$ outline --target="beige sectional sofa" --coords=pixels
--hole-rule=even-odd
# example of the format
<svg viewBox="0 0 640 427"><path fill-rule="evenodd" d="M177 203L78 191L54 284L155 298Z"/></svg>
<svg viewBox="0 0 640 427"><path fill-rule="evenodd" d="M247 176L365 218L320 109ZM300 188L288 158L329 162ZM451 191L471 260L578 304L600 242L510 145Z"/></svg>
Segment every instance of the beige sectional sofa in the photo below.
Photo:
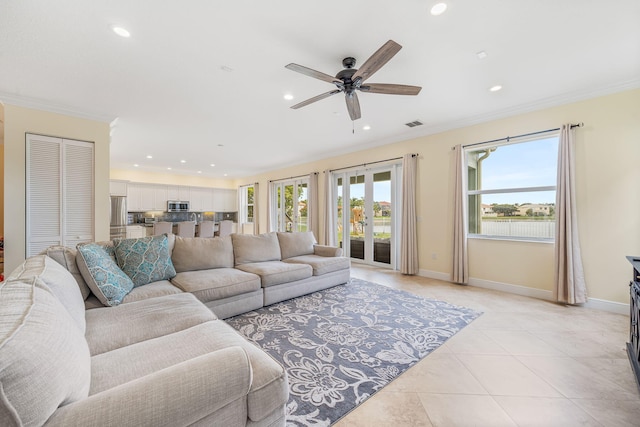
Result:
<svg viewBox="0 0 640 427"><path fill-rule="evenodd" d="M157 281L157 259L154 272L144 267L155 252L136 253L138 246L150 239L106 242L78 248L78 252L68 248L51 247L42 255L29 258L0 285L0 425L105 426L284 426L288 390L286 372L278 363L257 347L245 340L221 319L279 301L346 282L349 277L349 260L342 257L339 249L316 245L311 233L270 233L257 236L241 235L210 239L199 238L183 239L170 235L155 241L163 254L170 256ZM108 269L91 262L92 251L110 253L107 264L129 257L122 269L135 283L129 290L111 289ZM130 280L123 273L118 280Z"/></svg>

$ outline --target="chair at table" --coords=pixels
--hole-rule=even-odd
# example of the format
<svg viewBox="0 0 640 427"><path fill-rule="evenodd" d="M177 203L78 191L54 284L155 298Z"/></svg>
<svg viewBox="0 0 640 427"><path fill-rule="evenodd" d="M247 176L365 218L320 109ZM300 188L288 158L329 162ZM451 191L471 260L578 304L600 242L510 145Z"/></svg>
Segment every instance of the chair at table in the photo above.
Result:
<svg viewBox="0 0 640 427"><path fill-rule="evenodd" d="M182 222L178 222L177 225L177 232L176 234L181 237L195 237L195 222L191 221L184 221Z"/></svg>
<svg viewBox="0 0 640 427"><path fill-rule="evenodd" d="M220 222L219 227L219 236L222 237L232 234L232 228L233 222L229 220L224 220Z"/></svg>
<svg viewBox="0 0 640 427"><path fill-rule="evenodd" d="M153 224L153 235L161 235L165 233L171 234L172 232L172 225L174 225L170 222L157 222Z"/></svg>
<svg viewBox="0 0 640 427"><path fill-rule="evenodd" d="M214 222L212 221L202 221L199 225L198 237L209 238L213 237L214 235Z"/></svg>

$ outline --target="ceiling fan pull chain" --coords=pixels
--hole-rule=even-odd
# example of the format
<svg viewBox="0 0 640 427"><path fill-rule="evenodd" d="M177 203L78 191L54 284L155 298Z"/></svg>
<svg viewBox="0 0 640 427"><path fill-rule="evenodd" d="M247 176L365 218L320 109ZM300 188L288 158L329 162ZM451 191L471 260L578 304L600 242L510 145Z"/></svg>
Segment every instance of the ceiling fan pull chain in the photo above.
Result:
<svg viewBox="0 0 640 427"><path fill-rule="evenodd" d="M352 119L352 134L355 134L355 124L353 123L355 123Z"/></svg>

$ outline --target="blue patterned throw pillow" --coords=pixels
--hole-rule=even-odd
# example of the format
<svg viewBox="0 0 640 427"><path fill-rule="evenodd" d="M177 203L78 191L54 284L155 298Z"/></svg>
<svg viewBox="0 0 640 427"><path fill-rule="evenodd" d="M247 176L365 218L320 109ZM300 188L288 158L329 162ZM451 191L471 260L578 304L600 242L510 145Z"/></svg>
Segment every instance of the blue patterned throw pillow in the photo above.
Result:
<svg viewBox="0 0 640 427"><path fill-rule="evenodd" d="M119 267L116 262L115 257L114 247L108 244L92 243L80 244L77 247L78 254L76 260L79 269L87 284L91 290L102 303L107 306L116 306L120 304L125 296L133 289L134 285L132 281Z"/></svg>
<svg viewBox="0 0 640 427"><path fill-rule="evenodd" d="M156 236L151 236L142 238L126 239L114 239L116 257L119 267L132 279L135 288L149 283L161 280L168 280L175 276L176 272L170 257L167 234Z"/></svg>

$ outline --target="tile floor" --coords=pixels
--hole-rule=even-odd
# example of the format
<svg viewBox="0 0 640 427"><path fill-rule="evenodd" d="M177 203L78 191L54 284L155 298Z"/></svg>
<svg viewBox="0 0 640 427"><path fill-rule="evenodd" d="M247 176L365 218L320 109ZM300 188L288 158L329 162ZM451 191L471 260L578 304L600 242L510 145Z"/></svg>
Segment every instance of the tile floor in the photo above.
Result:
<svg viewBox="0 0 640 427"><path fill-rule="evenodd" d="M401 427L512 426L561 427L584 426L640 427L640 395L626 355L625 344L628 340L628 317L586 308L563 306L540 300L478 288L458 285L421 277L410 277L388 270L353 264L352 276L433 298L483 311L481 316L439 348L337 423L336 427L365 427L384 426Z"/></svg>

